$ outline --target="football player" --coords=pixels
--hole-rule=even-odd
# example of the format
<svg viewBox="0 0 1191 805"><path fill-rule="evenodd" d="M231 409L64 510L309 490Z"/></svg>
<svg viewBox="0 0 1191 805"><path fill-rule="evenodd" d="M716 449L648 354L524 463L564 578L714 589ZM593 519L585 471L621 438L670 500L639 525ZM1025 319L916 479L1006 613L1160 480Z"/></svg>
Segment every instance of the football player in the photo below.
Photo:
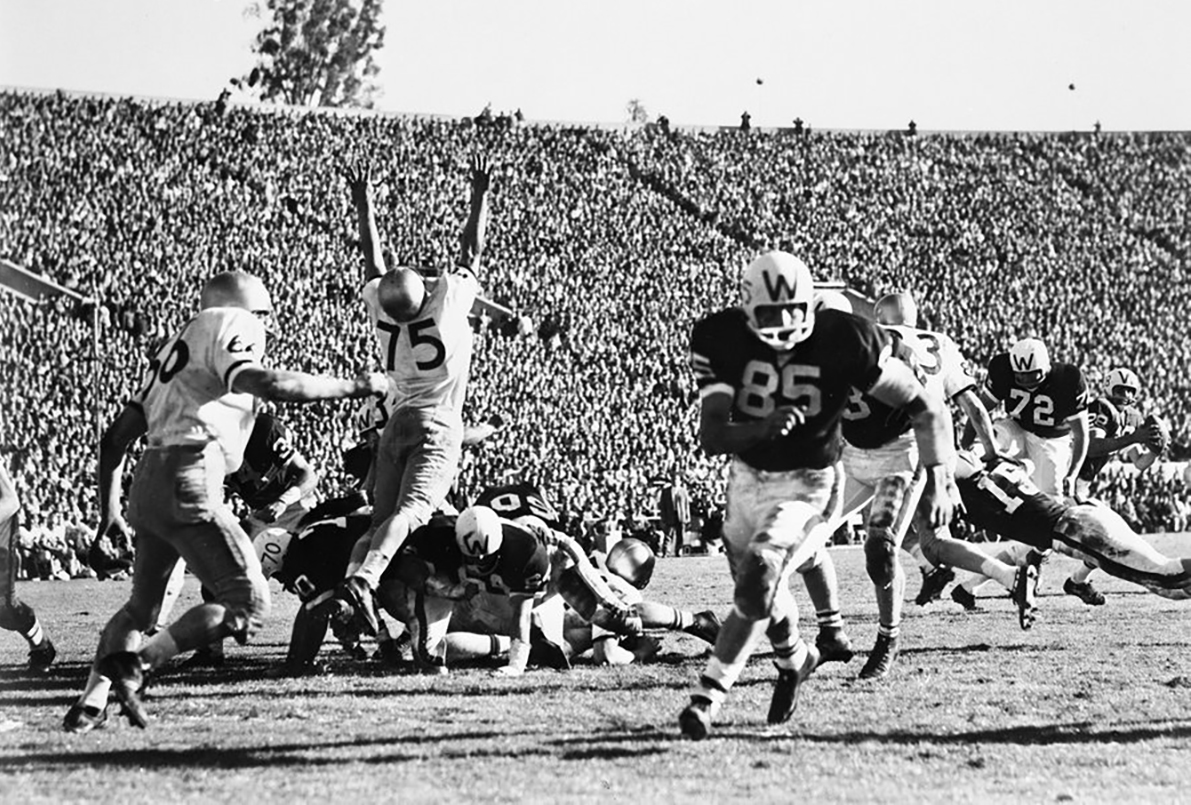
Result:
<svg viewBox="0 0 1191 805"><path fill-rule="evenodd" d="M251 511L240 523L252 540L268 527L289 533L315 505L314 492L320 478L307 460L294 446L289 428L272 414L262 412L257 414L245 449L241 467L225 478L225 490L237 496ZM168 584L158 617L157 629L164 628L174 605L184 586L186 563L179 560ZM187 665L220 667L223 663L223 642L219 641L198 649ZM211 601L213 593L205 588L201 591L204 600Z"/></svg>
<svg viewBox="0 0 1191 805"><path fill-rule="evenodd" d="M714 645L720 626L719 617L712 611L694 612L678 609L662 603L645 599L643 592L650 582L657 557L647 544L635 538L626 538L615 543L601 562L593 561L612 590L626 606L632 607L645 629L663 629L679 631L698 637ZM591 649L594 662L601 665L622 665L644 660L656 653L660 644L651 637L625 636L592 623L572 608L566 612L565 641L571 656L577 656ZM574 602L590 595L569 575L564 577L562 585L574 592L567 600ZM590 604L578 607L585 610Z"/></svg>
<svg viewBox="0 0 1191 805"><path fill-rule="evenodd" d="M1006 415L994 421L994 432L999 452L1013 458L1028 458L1033 466L1033 482L1049 495L1074 495L1076 480L1085 460L1089 440L1088 391L1081 369L1070 363L1052 363L1046 345L1035 337L1016 341L1009 351L995 355L988 365L988 375L980 396L990 411L1003 402ZM1039 567L1042 555L1018 541L998 551L997 558L1013 564L1029 562ZM975 609L974 589L989 579L981 574L969 574L953 591L951 596L966 609Z"/></svg>
<svg viewBox="0 0 1191 805"><path fill-rule="evenodd" d="M56 656L56 650L43 628L34 610L17 596L15 587L17 562L15 555L17 528L17 513L20 509L20 500L8 471L4 464L0 461L0 629L17 632L25 639L29 647L28 666L33 672L42 672L49 668Z"/></svg>
<svg viewBox="0 0 1191 805"><path fill-rule="evenodd" d="M237 271L215 275L201 290L201 310L168 339L150 362L143 386L105 431L100 446L99 475L101 514L98 533L129 532L120 507L121 476L128 448L142 434L148 444L136 467L129 495L129 519L138 536L131 597L104 627L85 691L64 717L66 730L83 733L104 723L109 692L115 692L133 726L144 728L149 720L139 694L146 674L178 654L229 636L246 643L269 609L269 588L248 537L223 499L223 480L240 465L255 417L257 398L302 402L383 394L389 381L381 372L345 379L265 368L266 322L272 318L272 301L263 283L252 275ZM199 604L142 644L141 635L155 624L166 584L178 560L183 558L202 583L214 592L216 601Z"/></svg>
<svg viewBox="0 0 1191 805"><path fill-rule="evenodd" d="M1144 420L1137 404L1141 390L1140 377L1131 369L1119 367L1108 372L1105 395L1093 400L1089 407L1090 434L1087 458L1077 478L1076 499L1083 500L1092 497L1092 483L1113 454L1118 454L1142 470L1147 469L1158 457L1162 447L1160 429L1156 423ZM1088 605L1104 605L1106 598L1088 579L1094 568L1085 564L1064 581L1063 592L1077 597Z"/></svg>
<svg viewBox="0 0 1191 805"><path fill-rule="evenodd" d="M454 270L426 278L412 267L400 266L390 270L385 265L373 209L369 170L350 171L346 176L356 210L365 267L363 297L375 330L379 355L396 395L375 456L373 495L373 528L360 540L346 579L336 592L362 620L364 631L375 635L378 625L372 597L382 574L412 530L427 521L437 504L446 498L459 466L463 435L462 409L472 352L472 331L467 317L479 292L478 272L487 220L490 173L486 158L472 158L470 208Z"/></svg>
<svg viewBox="0 0 1191 805"><path fill-rule="evenodd" d="M985 464L974 453L960 453L956 474L958 486L967 515L977 526L1007 537L1023 541L1041 551L1053 550L1097 567L1112 575L1137 584L1162 597L1178 600L1191 599L1191 558L1174 558L1163 555L1132 530L1119 515L1098 501L1073 502L1041 491L1033 481L1028 463L997 456Z"/></svg>
<svg viewBox="0 0 1191 805"><path fill-rule="evenodd" d="M853 387L910 415L926 477L922 503L927 524L935 528L950 521L954 488L950 467L954 450L950 416L942 402L928 396L909 366L892 356L891 337L875 324L835 310L813 311L814 286L808 266L792 254L773 250L754 259L743 271L740 305L711 314L696 324L691 336L691 360L701 399L700 442L708 454L732 456L723 539L735 585L734 606L720 629L713 654L678 720L683 735L699 741L709 734L712 721L763 634L774 646L778 674L768 715L769 723L787 722L796 706L799 688L818 663L818 651L798 635L796 606L788 585L789 574L821 551L833 532L839 514L842 488L840 421Z"/></svg>
<svg viewBox="0 0 1191 805"><path fill-rule="evenodd" d="M866 568L875 588L879 615L877 642L858 676L862 679L879 679L889 675L899 648L901 615L906 579L897 555L913 520L924 555L932 563L969 569L998 579L1013 591L1023 628L1030 626L1037 569L1029 565L1020 570L953 538L946 526L930 527L916 507L925 478L921 470L911 421L905 410L897 410L869 394L853 389L842 421L844 474L843 517L847 518L869 505L866 521ZM917 328L916 305L911 295L903 292L883 296L875 306L876 319L894 339L901 358L918 369L929 396L958 403L973 423L978 436L990 453L994 452L991 421L975 390L976 384L964 368L963 356L954 341L943 333Z"/></svg>

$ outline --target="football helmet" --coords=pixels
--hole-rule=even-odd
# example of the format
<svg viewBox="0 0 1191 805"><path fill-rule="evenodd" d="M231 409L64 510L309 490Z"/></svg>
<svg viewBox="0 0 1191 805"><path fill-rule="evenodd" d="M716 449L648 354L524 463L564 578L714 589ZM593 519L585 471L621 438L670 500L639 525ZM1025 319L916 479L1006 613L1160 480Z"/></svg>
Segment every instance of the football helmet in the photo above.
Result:
<svg viewBox="0 0 1191 805"><path fill-rule="evenodd" d="M1139 376L1130 369L1122 367L1112 369L1109 373L1106 384L1110 401L1119 406L1130 406L1136 403L1140 395L1141 386Z"/></svg>
<svg viewBox="0 0 1191 805"><path fill-rule="evenodd" d="M272 317L273 307L269 292L264 284L259 278L242 271L230 271L214 275L206 282L200 294L200 304L201 310L216 307L236 307L248 310L260 318L268 320Z"/></svg>
<svg viewBox="0 0 1191 805"><path fill-rule="evenodd" d="M1033 390L1041 384L1049 373L1052 366L1046 346L1041 340L1034 338L1026 338L1014 343L1009 352L1009 359L1016 383L1026 390Z"/></svg>
<svg viewBox="0 0 1191 805"><path fill-rule="evenodd" d="M656 557L652 549L643 541L633 538L625 538L614 544L609 550L605 560L605 565L609 571L641 591L649 584L656 562Z"/></svg>
<svg viewBox="0 0 1191 805"><path fill-rule="evenodd" d="M849 313L853 313L853 307L850 300L843 292L833 289L822 289L815 292L813 309L816 313L823 310L834 310Z"/></svg>
<svg viewBox="0 0 1191 805"><path fill-rule="evenodd" d="M741 285L741 306L746 314L749 326L761 340L775 349L784 351L789 350L810 336L814 326L814 283L809 269L802 260L787 252L769 251L754 259L745 269Z"/></svg>
<svg viewBox="0 0 1191 805"><path fill-rule="evenodd" d="M918 311L916 303L911 294L903 291L886 294L878 300L874 308L874 317L879 324L888 325L903 325L911 327L917 327L918 321Z"/></svg>
<svg viewBox="0 0 1191 805"><path fill-rule="evenodd" d="M501 520L494 510L485 506L473 506L466 509L457 517L455 527L456 540L465 562L475 564L489 558L499 551L503 542L503 530Z"/></svg>

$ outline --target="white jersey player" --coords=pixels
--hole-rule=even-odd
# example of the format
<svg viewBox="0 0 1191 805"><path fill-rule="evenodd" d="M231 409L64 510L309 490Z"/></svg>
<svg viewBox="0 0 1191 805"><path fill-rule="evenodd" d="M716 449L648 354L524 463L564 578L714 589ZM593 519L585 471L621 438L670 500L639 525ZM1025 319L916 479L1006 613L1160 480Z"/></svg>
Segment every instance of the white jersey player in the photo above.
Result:
<svg viewBox="0 0 1191 805"><path fill-rule="evenodd" d="M1033 594L1025 571L1019 574L1015 567L986 557L966 543L953 539L946 526L931 528L916 511L925 481L911 424L907 415L853 388L843 420L845 482L843 512L846 518L871 502L867 516L865 549L867 569L875 587L879 613L878 641L859 675L863 680L888 676L898 651L905 576L897 556L910 525L914 523L927 560L988 572L1019 593L1019 605L1033 610L1026 593ZM899 356L917 367L928 395L937 400L956 400L968 412L987 448L992 446L991 421L975 393L976 382L965 370L962 353L950 336L916 327L917 307L908 292L884 295L875 306L875 318L896 341Z"/></svg>
<svg viewBox="0 0 1191 805"><path fill-rule="evenodd" d="M430 280L411 267L385 268L372 203L370 177L365 169L347 176L357 211L365 269L364 300L376 331L379 356L390 379L393 406L378 443L373 469L373 525L356 546L348 576L335 594L353 607L365 632L375 635L378 625L373 596L385 569L413 530L427 522L439 502L446 498L458 470L464 433L462 411L472 352L472 334L468 316L480 290L476 276L487 217L488 165L482 157L472 160L470 210L461 241L462 248L454 270Z"/></svg>
<svg viewBox="0 0 1191 805"><path fill-rule="evenodd" d="M271 299L261 280L241 272L228 272L213 277L203 288L200 312L160 349L150 364L143 386L103 435L100 454L100 534L129 530L120 513L120 477L127 449L142 434L148 445L136 468L129 495L129 518L136 531L137 553L130 599L105 626L84 695L68 712L63 726L70 732L86 732L104 723L109 690L115 690L132 725L144 728L148 720L139 696L145 673L158 668L177 654L232 636L245 643L269 609L269 589L251 542L224 500L224 477L240 466L253 424L257 397L298 402L383 394L388 380L380 372L351 380L267 369L262 363L267 340L264 320L272 315ZM170 573L182 558L215 599L194 607L141 646L141 635L155 623Z"/></svg>

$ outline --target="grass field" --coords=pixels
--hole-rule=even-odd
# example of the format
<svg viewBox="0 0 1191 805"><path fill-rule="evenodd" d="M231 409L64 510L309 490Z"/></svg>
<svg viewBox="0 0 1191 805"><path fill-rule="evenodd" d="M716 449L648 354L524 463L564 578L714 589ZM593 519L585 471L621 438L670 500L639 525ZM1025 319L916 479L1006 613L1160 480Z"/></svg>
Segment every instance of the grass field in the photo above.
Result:
<svg viewBox="0 0 1191 805"><path fill-rule="evenodd" d="M154 721L142 732L112 715L107 728L87 735L65 734L60 720L82 685L100 626L127 596L128 582L22 583L18 592L35 606L59 648L59 662L48 675L33 678L23 670L24 645L17 635L0 635L0 799L4 802L362 801L423 802L1183 802L1191 789L1191 610L1098 574L1093 579L1110 595L1107 607L1088 608L1058 589L1073 564L1058 556L1044 566L1038 625L1022 633L1008 598L981 597L982 612L966 614L948 599L923 609L907 603L901 660L890 680L857 682L862 659L822 667L810 680L793 720L778 729L764 724L774 671L766 655L754 657L709 740L695 744L679 737L675 720L707 649L693 636L665 636L661 658L648 665L608 670L579 662L572 672L534 671L519 679L497 678L485 669L466 669L438 678L393 674L371 664L354 665L334 651L329 675L294 679L277 676L297 599L279 592L267 629L248 647L229 646L228 666L221 670L169 669L153 681L147 702ZM722 558L703 557L661 561L650 593L659 600L695 608L725 609L731 592ZM875 608L858 549L835 549L850 635L866 651L876 636ZM1191 539L1156 537L1159 549L1191 555ZM909 598L917 593L917 573L911 569ZM182 605L197 597L191 580Z"/></svg>

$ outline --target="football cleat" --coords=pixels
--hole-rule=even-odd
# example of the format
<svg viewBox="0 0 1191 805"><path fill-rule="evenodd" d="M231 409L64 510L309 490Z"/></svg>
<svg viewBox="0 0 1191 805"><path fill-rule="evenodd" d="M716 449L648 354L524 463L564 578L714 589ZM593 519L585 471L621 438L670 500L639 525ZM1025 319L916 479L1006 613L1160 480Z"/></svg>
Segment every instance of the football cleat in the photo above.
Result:
<svg viewBox="0 0 1191 805"><path fill-rule="evenodd" d="M335 590L334 597L343 601L350 605L360 622L361 631L370 636L375 636L379 628L379 620L375 607L372 590L366 582L358 576L350 576L338 585Z"/></svg>
<svg viewBox="0 0 1191 805"><path fill-rule="evenodd" d="M855 652L851 642L842 627L821 627L815 641L815 645L819 656L818 663L833 662L848 663L853 657Z"/></svg>
<svg viewBox="0 0 1191 805"><path fill-rule="evenodd" d="M876 642L865 664L859 673L858 678L868 680L883 679L889 675L899 650L899 638L878 634Z"/></svg>
<svg viewBox="0 0 1191 805"><path fill-rule="evenodd" d="M143 729L147 727L148 717L139 696L144 686L144 676L140 655L130 651L123 651L107 655L98 663L97 672L112 682L112 690L124 707L124 712L131 725Z"/></svg>
<svg viewBox="0 0 1191 805"><path fill-rule="evenodd" d="M427 651L416 649L413 652L413 660L416 673L431 676L445 676L450 674L444 658L430 655Z"/></svg>
<svg viewBox="0 0 1191 805"><path fill-rule="evenodd" d="M951 596L952 600L961 605L965 611L979 611L980 609L972 592L961 586L957 586L952 589Z"/></svg>
<svg viewBox="0 0 1191 805"><path fill-rule="evenodd" d="M32 672L39 673L43 673L48 670L56 658L57 653L55 647L47 636L41 644L31 649L28 656L28 667Z"/></svg>
<svg viewBox="0 0 1191 805"><path fill-rule="evenodd" d="M1107 602L1105 596L1093 586L1091 582L1080 583L1069 577L1063 584L1063 590L1066 594L1074 596L1078 598L1086 604L1092 606L1098 606L1103 605Z"/></svg>
<svg viewBox="0 0 1191 805"><path fill-rule="evenodd" d="M954 570L947 566L939 566L924 574L920 590L914 602L920 606L925 606L934 601L939 599L946 586L955 579Z"/></svg>
<svg viewBox="0 0 1191 805"><path fill-rule="evenodd" d="M536 624L531 626L530 635L530 651L528 660L529 664L561 671L567 671L571 669L571 663L564 647L549 639Z"/></svg>
<svg viewBox="0 0 1191 805"><path fill-rule="evenodd" d="M778 675L775 683L767 718L768 724L780 724L788 721L796 708L801 687L821 661L818 649L809 645L807 655L801 667L796 669L778 668Z"/></svg>
<svg viewBox="0 0 1191 805"><path fill-rule="evenodd" d="M697 637L714 646L721 626L721 621L714 611L709 610L694 614L694 623L682 631Z"/></svg>
<svg viewBox="0 0 1191 805"><path fill-rule="evenodd" d="M63 727L67 732L76 733L86 733L106 726L107 714L107 708L100 708L79 703L74 703L68 711L63 720Z"/></svg>
<svg viewBox="0 0 1191 805"><path fill-rule="evenodd" d="M689 704L679 715L679 724L682 735L688 739L697 741L705 739L710 732L713 706L710 700L701 696L692 696Z"/></svg>
<svg viewBox="0 0 1191 805"><path fill-rule="evenodd" d="M1018 608L1019 616L1019 625L1024 630L1029 630L1033 625L1036 618L1036 596L1038 576L1038 568L1032 564L1026 564L1017 569L1011 596Z"/></svg>

